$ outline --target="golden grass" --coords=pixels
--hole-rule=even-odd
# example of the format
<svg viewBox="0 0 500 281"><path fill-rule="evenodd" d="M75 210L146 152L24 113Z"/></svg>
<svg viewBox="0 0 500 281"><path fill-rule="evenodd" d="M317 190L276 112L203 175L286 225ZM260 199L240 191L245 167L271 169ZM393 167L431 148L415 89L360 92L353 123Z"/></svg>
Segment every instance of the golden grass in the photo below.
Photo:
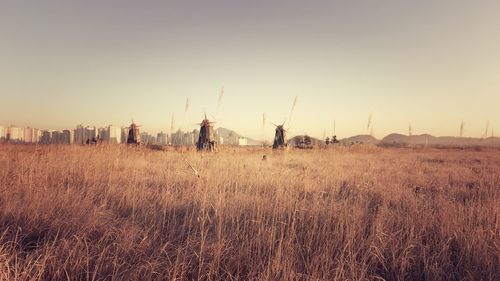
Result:
<svg viewBox="0 0 500 281"><path fill-rule="evenodd" d="M167 152L121 146L32 146L0 145L0 280L383 280L500 280L500 151L482 151L383 149L364 147L273 153L267 149L241 150L227 149L215 154ZM200 177L196 177L184 159L199 171ZM261 160L266 153L267 161Z"/></svg>

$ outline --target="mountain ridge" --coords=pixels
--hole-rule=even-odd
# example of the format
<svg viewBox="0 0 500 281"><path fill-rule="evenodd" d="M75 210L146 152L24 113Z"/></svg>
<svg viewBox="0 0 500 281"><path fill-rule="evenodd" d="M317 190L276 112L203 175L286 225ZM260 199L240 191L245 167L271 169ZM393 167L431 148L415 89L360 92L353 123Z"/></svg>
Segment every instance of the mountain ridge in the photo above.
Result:
<svg viewBox="0 0 500 281"><path fill-rule="evenodd" d="M443 136L435 136L426 133L409 136L399 133L392 133L385 136L381 139L378 139L370 135L364 134L356 135L340 139L339 142L346 145L351 144L360 143L384 146L394 146L417 145L450 146L500 146L500 137L491 137L483 138L465 137ZM235 131L224 127L218 127L215 131L225 139L225 140L230 138L230 136L239 137L246 137L248 145L262 145L263 141L257 140L243 136ZM287 139L291 144L295 143L297 139L305 135L295 135ZM324 141L313 137L310 138L313 140L314 145L324 143Z"/></svg>

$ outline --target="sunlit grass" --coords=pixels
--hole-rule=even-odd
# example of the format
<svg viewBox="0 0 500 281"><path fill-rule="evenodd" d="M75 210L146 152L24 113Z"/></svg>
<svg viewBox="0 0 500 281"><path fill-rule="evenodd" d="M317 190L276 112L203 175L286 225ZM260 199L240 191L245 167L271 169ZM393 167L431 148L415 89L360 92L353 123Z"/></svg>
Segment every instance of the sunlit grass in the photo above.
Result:
<svg viewBox="0 0 500 281"><path fill-rule="evenodd" d="M214 154L168 152L121 146L30 146L0 145L0 280L194 280L358 280L371 279L404 280L441 280L445 279L500 280L500 151L483 151L384 149L363 146L325 150L274 152L267 149L224 149ZM186 162L190 163L199 173L198 178Z"/></svg>

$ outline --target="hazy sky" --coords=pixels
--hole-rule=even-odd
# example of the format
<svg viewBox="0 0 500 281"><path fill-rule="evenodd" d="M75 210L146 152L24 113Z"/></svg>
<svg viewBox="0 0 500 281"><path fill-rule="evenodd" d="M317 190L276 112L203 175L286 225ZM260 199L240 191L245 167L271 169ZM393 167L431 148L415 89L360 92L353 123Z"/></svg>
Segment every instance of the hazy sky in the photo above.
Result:
<svg viewBox="0 0 500 281"><path fill-rule="evenodd" d="M149 132L170 130L171 118L174 113L176 128L195 129L193 123L201 121L204 110L217 117L218 124L253 138L272 137L273 129L271 122L280 123L288 116L296 95L298 99L289 129L293 134L306 133L319 137L332 133L334 120L338 137L367 133L368 114L373 114L374 135L379 138L390 132L407 133L410 120L415 133L430 133L436 135L458 135L461 119L466 123L465 135L481 137L488 121L500 131L500 1L439 0L399 1L261 1L213 0L209 1L47 0L0 0L0 124L38 127L50 129L72 128L79 123L103 126L110 124L128 125L131 116ZM219 110L216 103L222 86L225 93ZM262 112L267 114L268 125L262 126ZM188 112L183 116L187 97L191 100Z"/></svg>

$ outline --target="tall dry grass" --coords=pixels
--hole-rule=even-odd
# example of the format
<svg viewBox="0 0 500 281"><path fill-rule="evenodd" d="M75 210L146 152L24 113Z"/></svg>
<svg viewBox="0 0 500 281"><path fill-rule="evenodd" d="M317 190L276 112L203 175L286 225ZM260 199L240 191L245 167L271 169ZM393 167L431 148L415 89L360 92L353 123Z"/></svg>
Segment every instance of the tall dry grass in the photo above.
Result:
<svg viewBox="0 0 500 281"><path fill-rule="evenodd" d="M295 151L273 154L268 150L223 151L215 154L165 152L116 146L85 147L75 146L28 146L0 145L0 280L383 280L500 280L500 151L461 151L350 148L331 150ZM196 177L184 159L199 171L200 177ZM267 161L261 161L263 154L267 154Z"/></svg>

